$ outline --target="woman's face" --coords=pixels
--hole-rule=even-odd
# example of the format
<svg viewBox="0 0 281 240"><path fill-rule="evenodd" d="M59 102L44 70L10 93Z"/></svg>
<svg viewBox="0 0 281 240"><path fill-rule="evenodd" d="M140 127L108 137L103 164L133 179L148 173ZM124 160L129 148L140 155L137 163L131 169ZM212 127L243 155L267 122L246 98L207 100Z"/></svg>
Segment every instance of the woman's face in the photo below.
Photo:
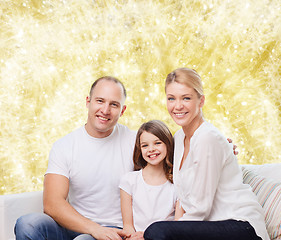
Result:
<svg viewBox="0 0 281 240"><path fill-rule="evenodd" d="M200 108L202 108L204 104L204 96L198 97L197 93L194 89L189 87L184 84L173 82L166 86L167 108L169 113L175 122L177 124L183 127L187 127L192 124L198 119L199 121L202 117Z"/></svg>

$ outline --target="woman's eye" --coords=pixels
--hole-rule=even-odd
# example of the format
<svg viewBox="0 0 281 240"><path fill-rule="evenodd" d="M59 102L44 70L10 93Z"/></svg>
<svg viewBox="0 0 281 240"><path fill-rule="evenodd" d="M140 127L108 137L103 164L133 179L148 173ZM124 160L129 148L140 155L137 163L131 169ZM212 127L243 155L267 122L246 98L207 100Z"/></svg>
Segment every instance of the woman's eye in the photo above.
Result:
<svg viewBox="0 0 281 240"><path fill-rule="evenodd" d="M190 97L185 97L184 100L190 100Z"/></svg>
<svg viewBox="0 0 281 240"><path fill-rule="evenodd" d="M174 99L175 98L169 97L168 96L168 101L173 101Z"/></svg>

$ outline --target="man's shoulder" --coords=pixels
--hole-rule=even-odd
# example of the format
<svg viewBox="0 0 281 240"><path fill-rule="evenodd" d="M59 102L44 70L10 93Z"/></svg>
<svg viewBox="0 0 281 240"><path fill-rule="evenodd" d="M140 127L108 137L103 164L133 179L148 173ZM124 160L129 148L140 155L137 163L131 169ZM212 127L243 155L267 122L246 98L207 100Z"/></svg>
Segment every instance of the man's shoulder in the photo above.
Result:
<svg viewBox="0 0 281 240"><path fill-rule="evenodd" d="M122 124L117 123L116 125L117 133L122 136L125 135L135 138L136 134L136 131L134 131L130 129L126 126Z"/></svg>
<svg viewBox="0 0 281 240"><path fill-rule="evenodd" d="M75 139L80 138L83 134L84 130L84 126L82 126L78 128L62 137L55 142L54 145L58 145L70 143L74 141Z"/></svg>

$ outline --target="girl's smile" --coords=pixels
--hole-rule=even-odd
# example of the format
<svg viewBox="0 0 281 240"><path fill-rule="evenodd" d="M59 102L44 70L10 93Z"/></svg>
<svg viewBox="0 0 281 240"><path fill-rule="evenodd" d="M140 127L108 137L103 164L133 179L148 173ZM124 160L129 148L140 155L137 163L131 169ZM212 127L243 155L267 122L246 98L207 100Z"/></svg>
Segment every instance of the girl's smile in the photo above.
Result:
<svg viewBox="0 0 281 240"><path fill-rule="evenodd" d="M145 131L141 134L140 139L140 143L142 155L144 159L148 164L152 165L156 165L161 164L164 159L165 159L167 152L166 146L159 138L152 134L148 132Z"/></svg>

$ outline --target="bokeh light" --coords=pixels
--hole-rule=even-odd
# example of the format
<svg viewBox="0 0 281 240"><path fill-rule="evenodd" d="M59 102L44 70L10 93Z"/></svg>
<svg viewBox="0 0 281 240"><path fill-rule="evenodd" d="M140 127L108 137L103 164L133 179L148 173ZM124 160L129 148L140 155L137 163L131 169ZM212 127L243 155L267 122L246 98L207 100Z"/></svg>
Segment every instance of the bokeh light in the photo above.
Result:
<svg viewBox="0 0 281 240"><path fill-rule="evenodd" d="M1 0L0 5L0 149L0 194L5 194L41 190L49 152L54 141L85 123L87 114L85 99L93 80L104 75L113 75L123 81L128 91L127 109L120 122L136 130L144 121L159 119L167 123L173 133L179 128L173 123L165 108L164 79L169 72L178 67L190 67L196 69L203 78L206 98L204 110L205 118L216 126L228 137L232 138L239 148L238 160L240 164L248 163L259 164L275 162L281 162L281 136L280 132L281 108L281 6L279 0L239 0L233 1L215 0L139 0L108 1L48 0L42 1L36 0L10 1Z"/></svg>

